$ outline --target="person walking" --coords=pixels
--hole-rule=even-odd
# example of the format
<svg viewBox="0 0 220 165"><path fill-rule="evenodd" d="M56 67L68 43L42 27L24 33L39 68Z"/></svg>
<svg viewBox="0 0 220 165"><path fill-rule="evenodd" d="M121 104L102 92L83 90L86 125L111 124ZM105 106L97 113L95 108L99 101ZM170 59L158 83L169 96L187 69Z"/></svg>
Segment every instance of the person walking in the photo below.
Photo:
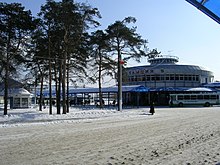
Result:
<svg viewBox="0 0 220 165"><path fill-rule="evenodd" d="M154 102L152 102L150 106L150 112L153 116L155 112L154 106Z"/></svg>

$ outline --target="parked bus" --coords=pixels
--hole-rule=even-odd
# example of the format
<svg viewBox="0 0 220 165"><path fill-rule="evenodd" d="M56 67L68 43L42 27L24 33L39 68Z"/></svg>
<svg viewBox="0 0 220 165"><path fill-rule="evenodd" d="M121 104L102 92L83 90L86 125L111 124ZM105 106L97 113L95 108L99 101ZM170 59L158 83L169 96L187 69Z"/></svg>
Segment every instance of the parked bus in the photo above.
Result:
<svg viewBox="0 0 220 165"><path fill-rule="evenodd" d="M170 94L170 100L169 102L170 106L178 106L180 107L188 105L201 105L207 107L214 105L220 104L219 95L219 93L214 92L212 93L205 93L183 94Z"/></svg>

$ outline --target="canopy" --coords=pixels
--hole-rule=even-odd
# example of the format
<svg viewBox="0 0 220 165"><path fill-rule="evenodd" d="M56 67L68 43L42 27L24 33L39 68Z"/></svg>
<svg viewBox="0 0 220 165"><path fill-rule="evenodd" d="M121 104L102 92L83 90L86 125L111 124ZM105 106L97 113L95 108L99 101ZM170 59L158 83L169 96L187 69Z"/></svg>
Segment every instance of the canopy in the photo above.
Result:
<svg viewBox="0 0 220 165"><path fill-rule="evenodd" d="M122 86L122 92L148 92L149 90L150 89L140 85L132 85L130 86ZM69 95L84 93L99 93L99 88L73 88L69 89ZM116 93L118 92L118 88L117 86L114 86L110 87L104 87L101 89L102 93ZM44 96L49 96L49 92L48 90L44 90L43 93ZM55 91L52 91L52 95L54 96L56 95ZM40 94L39 90L37 93L38 97Z"/></svg>
<svg viewBox="0 0 220 165"><path fill-rule="evenodd" d="M184 91L188 89L188 88L174 87L160 87L156 88L151 88L150 91L155 92L163 92L161 91L165 92L178 91Z"/></svg>
<svg viewBox="0 0 220 165"><path fill-rule="evenodd" d="M185 0L195 6L197 8L210 17L218 23L220 23L220 1L218 0Z"/></svg>
<svg viewBox="0 0 220 165"><path fill-rule="evenodd" d="M199 92L212 92L217 90L209 88L203 87L199 87L195 88L191 88L185 91Z"/></svg>
<svg viewBox="0 0 220 165"><path fill-rule="evenodd" d="M149 90L149 89L143 86L139 85L134 85L130 86L122 86L122 92L148 92ZM99 92L99 88L79 88L75 89L70 89L69 92L70 94L85 93L97 93ZM118 87L116 86L112 86L114 87L105 87L101 89L102 93L117 93L118 91Z"/></svg>

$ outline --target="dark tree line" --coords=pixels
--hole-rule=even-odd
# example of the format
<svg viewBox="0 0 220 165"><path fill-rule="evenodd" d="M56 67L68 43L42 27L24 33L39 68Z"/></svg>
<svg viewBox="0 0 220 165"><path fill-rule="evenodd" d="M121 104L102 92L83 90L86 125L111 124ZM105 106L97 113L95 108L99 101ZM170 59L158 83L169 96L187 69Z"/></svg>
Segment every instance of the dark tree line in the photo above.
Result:
<svg viewBox="0 0 220 165"><path fill-rule="evenodd" d="M126 18L122 21L118 21L108 26L106 30L98 30L90 32L101 24L96 20L102 17L97 9L85 4L77 3L72 0L62 0L60 3L53 0L47 0L46 4L42 5L38 17L33 18L30 11L25 11L23 5L16 3L9 4L5 3L0 3L0 31L1 35L0 42L0 73L5 85L4 104L5 102L4 115L7 115L8 79L16 74L19 75L17 68L21 66L30 72L25 77L32 79L35 84L41 83L39 103L39 110L42 111L43 101L43 85L46 80L49 84L49 114L52 114L52 84L55 84L56 98L57 114L61 114L61 104L63 114L69 113L69 87L70 81L76 82L86 80L94 82L98 81L99 89L100 103L102 103L102 79L107 75L113 77L117 74L119 76L118 71L122 69L121 60L126 61L132 59L139 61L141 57L157 54L157 50L149 51L146 45L147 41L143 39L136 32L136 28L127 26L131 23L135 23L135 18L131 17ZM87 74L90 68L92 68L92 75Z"/></svg>
<svg viewBox="0 0 220 165"><path fill-rule="evenodd" d="M10 77L14 74L16 74L16 69L18 65L22 64L25 60L25 50L27 50L29 39L30 41L30 35L31 33L34 29L36 24L34 19L32 18L31 13L30 11L24 11L24 7L21 6L21 4L14 3L12 4L0 3L0 37L0 50L1 58L0 56L1 64L1 76L4 82L4 115L8 114L7 113L8 97L8 83L9 77Z"/></svg>

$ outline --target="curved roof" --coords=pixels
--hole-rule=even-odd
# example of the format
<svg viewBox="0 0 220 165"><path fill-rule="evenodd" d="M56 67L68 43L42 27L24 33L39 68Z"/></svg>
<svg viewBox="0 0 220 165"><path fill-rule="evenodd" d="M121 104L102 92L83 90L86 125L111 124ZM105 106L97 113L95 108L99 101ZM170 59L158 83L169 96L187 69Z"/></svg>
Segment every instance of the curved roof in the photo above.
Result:
<svg viewBox="0 0 220 165"><path fill-rule="evenodd" d="M16 95L30 96L32 94L30 92L23 88L10 88L8 91L9 98L10 97ZM1 96L4 96L4 91L3 89L0 93Z"/></svg>
<svg viewBox="0 0 220 165"><path fill-rule="evenodd" d="M167 71L168 72L170 71L174 73L183 73L200 72L200 74L205 72L212 75L214 74L212 72L207 70L203 67L194 65L187 65L171 64L156 64L154 65L148 65L140 66L130 67L126 68L129 70L133 70L137 69L142 70L160 70L162 69Z"/></svg>
<svg viewBox="0 0 220 165"><path fill-rule="evenodd" d="M213 76L213 73L202 67L194 65L188 65L176 64L179 60L179 58L175 56L160 55L158 56L149 57L148 62L150 62L150 65L138 66L125 68L129 71L130 70L138 70L145 71L140 73L143 74L148 73L150 74L154 72L157 74L164 73L173 74L177 73L178 74L188 74L192 73L193 74L209 76Z"/></svg>
<svg viewBox="0 0 220 165"><path fill-rule="evenodd" d="M217 91L209 88L202 87L198 87L196 88L191 88L185 91L187 91L198 92L196 91L201 92L208 92Z"/></svg>

